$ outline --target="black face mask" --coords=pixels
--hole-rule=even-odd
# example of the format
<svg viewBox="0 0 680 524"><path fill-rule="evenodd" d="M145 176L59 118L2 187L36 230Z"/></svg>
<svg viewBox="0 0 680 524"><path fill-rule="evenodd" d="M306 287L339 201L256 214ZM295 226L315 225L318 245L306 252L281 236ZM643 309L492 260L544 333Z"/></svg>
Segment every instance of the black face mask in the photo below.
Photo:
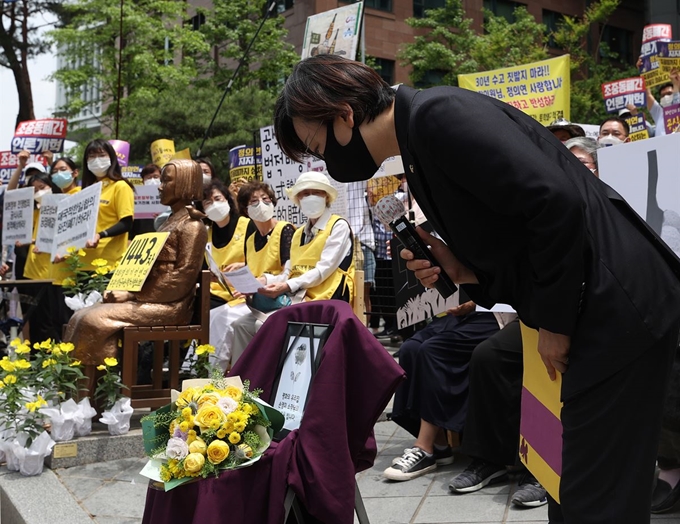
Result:
<svg viewBox="0 0 680 524"><path fill-rule="evenodd" d="M345 183L368 180L377 172L378 168L365 143L357 126L352 129L352 138L346 146L341 146L337 141L334 135L333 122L328 122L327 127L327 135L325 149L323 155L328 172L333 179Z"/></svg>

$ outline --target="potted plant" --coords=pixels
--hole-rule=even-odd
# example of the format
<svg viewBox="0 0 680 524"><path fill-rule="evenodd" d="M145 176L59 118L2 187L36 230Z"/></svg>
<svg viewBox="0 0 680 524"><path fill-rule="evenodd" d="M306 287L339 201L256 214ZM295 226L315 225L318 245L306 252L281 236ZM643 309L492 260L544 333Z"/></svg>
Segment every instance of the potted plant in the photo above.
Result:
<svg viewBox="0 0 680 524"><path fill-rule="evenodd" d="M100 421L108 426L110 435L121 435L127 433L130 428L130 419L133 412L129 398L123 396L121 392L123 387L117 368L118 364L118 360L113 357L108 357L104 359L104 363L98 366L97 370L104 372L99 380L95 393L96 398L104 408Z"/></svg>

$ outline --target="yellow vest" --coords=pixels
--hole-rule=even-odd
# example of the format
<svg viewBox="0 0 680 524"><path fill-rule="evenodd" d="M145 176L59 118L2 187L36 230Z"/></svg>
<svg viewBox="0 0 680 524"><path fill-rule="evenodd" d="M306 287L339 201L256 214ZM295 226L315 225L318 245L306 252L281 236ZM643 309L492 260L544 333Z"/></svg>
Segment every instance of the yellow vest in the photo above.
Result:
<svg viewBox="0 0 680 524"><path fill-rule="evenodd" d="M278 221L275 226L270 235L266 245L260 251L256 251L255 246L255 239L256 233L249 236L246 242L246 255L247 265L256 278L266 273L273 275L277 275L281 273L283 269L283 265L280 259L280 255L281 235L284 227L290 223L283 221Z"/></svg>
<svg viewBox="0 0 680 524"><path fill-rule="evenodd" d="M318 231L312 241L304 245L300 245L304 227L297 230L293 236L291 248L291 268L290 279L300 276L316 266L320 260L323 249L335 223L343 218L337 215L331 215L325 228ZM338 267L328 278L316 286L306 289L305 300L324 300L332 298L336 291L342 286L349 290L349 301L352 302L354 293L354 274L355 270L353 257L347 272Z"/></svg>
<svg viewBox="0 0 680 524"><path fill-rule="evenodd" d="M239 217L233 236L227 245L221 248L211 247L211 254L218 266L222 269L230 264L240 262L245 262L244 250L246 237L246 232L250 219L243 217ZM211 282L211 293L221 298L227 302L232 306L245 302L244 298L233 299L229 293L220 286L219 282ZM210 226L208 233L208 242L212 245L212 238L213 226ZM236 290L230 288L232 293Z"/></svg>
<svg viewBox="0 0 680 524"><path fill-rule="evenodd" d="M50 253L40 253L36 254L33 250L35 246L34 244L29 246L29 250L24 270L24 277L33 280L40 280L50 278L50 268L51 264L50 259ZM33 226L32 237L35 242L39 222L39 210L34 208L33 217Z"/></svg>

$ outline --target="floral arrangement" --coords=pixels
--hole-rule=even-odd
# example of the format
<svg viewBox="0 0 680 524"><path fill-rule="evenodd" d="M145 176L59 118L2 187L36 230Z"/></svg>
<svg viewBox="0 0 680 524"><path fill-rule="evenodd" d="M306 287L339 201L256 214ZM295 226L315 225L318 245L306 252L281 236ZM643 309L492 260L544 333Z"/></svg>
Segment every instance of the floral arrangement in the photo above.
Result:
<svg viewBox="0 0 680 524"><path fill-rule="evenodd" d="M71 354L75 348L72 343L57 343L49 339L39 343L34 343L36 376L38 383L42 386L46 400L58 403L77 396L78 388L78 381L84 378L80 361L72 358ZM30 354L30 343L21 343L17 338L11 343L16 354Z"/></svg>
<svg viewBox="0 0 680 524"><path fill-rule="evenodd" d="M61 282L66 296L67 306L74 310L89 306L101 301L104 292L118 264L110 265L107 260L100 258L92 260L90 264L94 267L95 271L87 271L83 269L86 265L81 259L86 256L86 252L82 248L68 247L65 260L66 266L63 270L70 275Z"/></svg>
<svg viewBox="0 0 680 524"><path fill-rule="evenodd" d="M105 372L99 379L95 392L95 398L101 401L104 409L111 409L117 401L122 398L122 389L124 386L121 381L119 373L117 372L118 360L114 357L105 357L103 364L97 365L97 370Z"/></svg>
<svg viewBox="0 0 680 524"><path fill-rule="evenodd" d="M159 460L155 474L149 477L164 482L166 491L183 483L199 477L205 478L209 475L218 475L220 471L246 466L255 462L268 447L274 431L279 431L284 419L281 414L258 399L259 390L250 391L248 380L242 384L238 377L225 378L216 374L211 380L190 382L199 384L182 391L173 403L142 419L145 443L149 457Z"/></svg>

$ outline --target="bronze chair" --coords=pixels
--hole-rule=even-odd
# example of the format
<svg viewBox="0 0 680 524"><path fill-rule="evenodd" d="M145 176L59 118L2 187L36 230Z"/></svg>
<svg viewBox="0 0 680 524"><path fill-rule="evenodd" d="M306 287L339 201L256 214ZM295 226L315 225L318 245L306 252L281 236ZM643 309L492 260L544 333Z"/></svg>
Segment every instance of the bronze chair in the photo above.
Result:
<svg viewBox="0 0 680 524"><path fill-rule="evenodd" d="M128 391L133 408L149 407L154 409L170 403L170 389L179 389L181 385L179 375L181 365L180 358L180 341L196 339L201 344L209 344L210 306L210 272L205 270L200 273L194 304L194 313L190 325L142 327L127 327L123 329L122 345L123 357L122 381ZM154 341L152 385L137 385L138 354L141 341ZM167 387L163 387L164 341L170 341L169 368Z"/></svg>

